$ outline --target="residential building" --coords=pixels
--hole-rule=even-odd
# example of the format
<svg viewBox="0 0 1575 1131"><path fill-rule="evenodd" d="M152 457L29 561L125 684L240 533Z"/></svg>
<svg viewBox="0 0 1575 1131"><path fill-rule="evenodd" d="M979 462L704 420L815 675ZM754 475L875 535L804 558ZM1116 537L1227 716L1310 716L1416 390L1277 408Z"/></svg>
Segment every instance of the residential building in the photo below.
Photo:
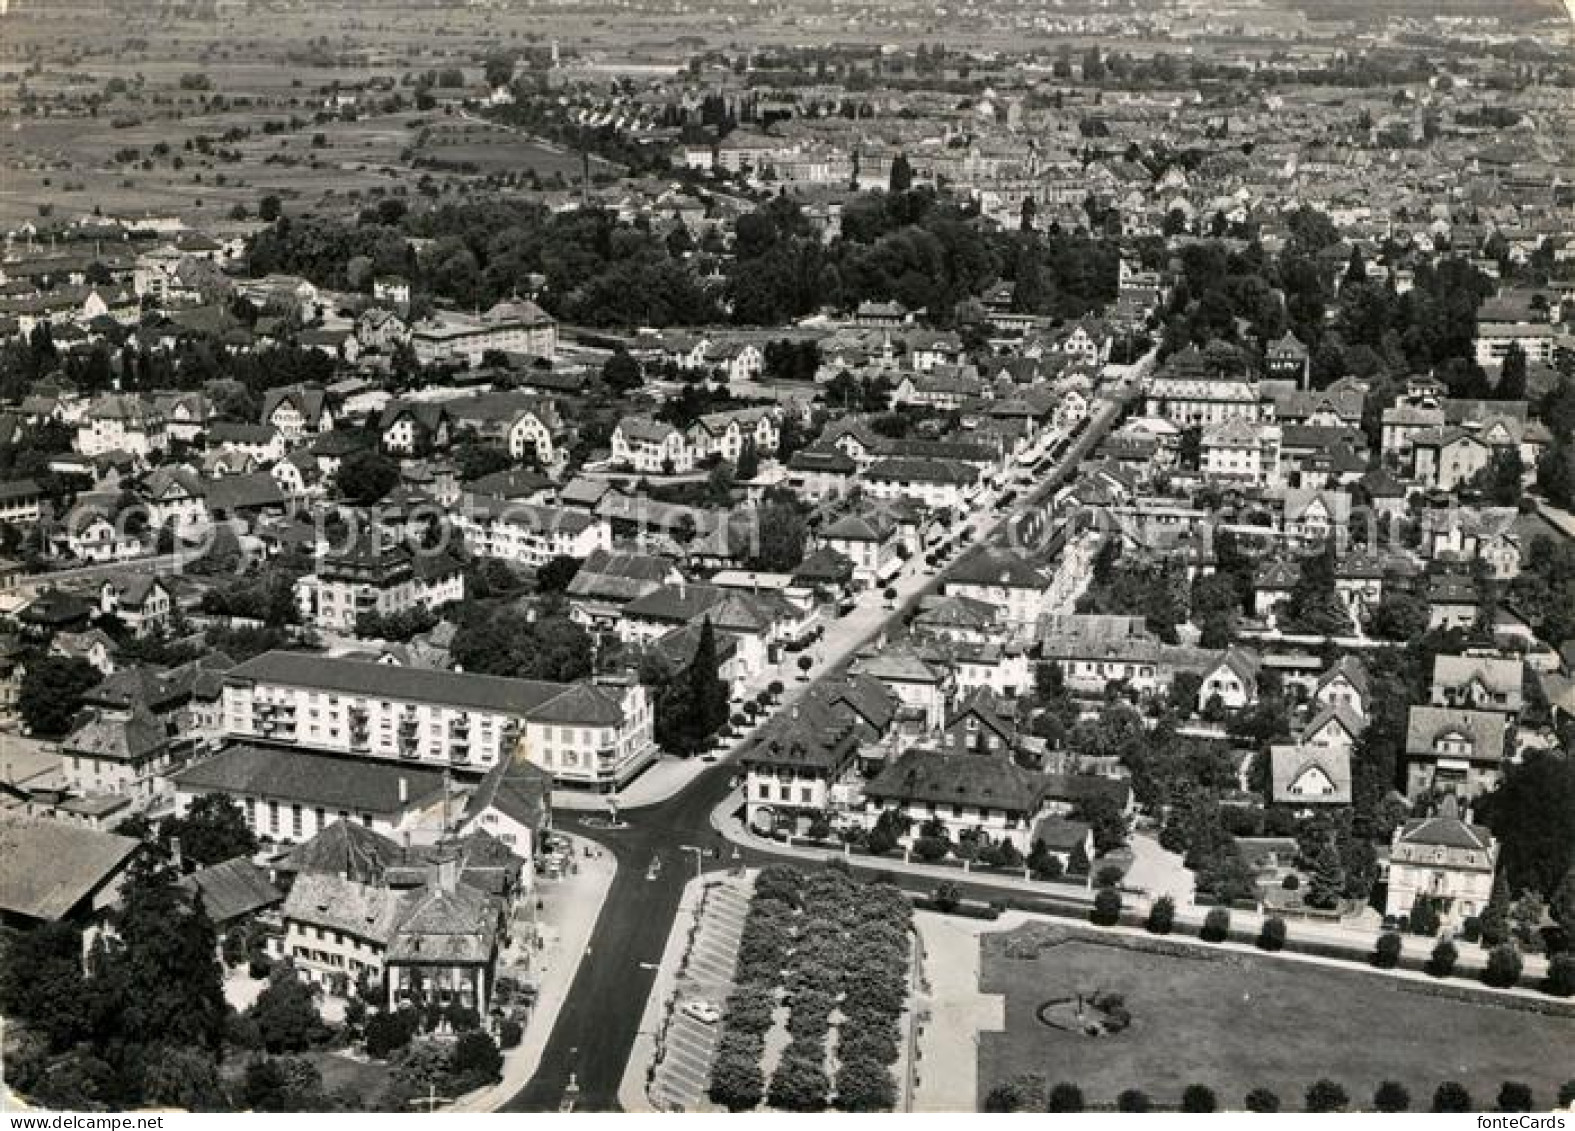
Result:
<svg viewBox="0 0 1575 1131"><path fill-rule="evenodd" d="M1498 712L1415 705L1409 710L1404 758L1408 797L1415 800L1437 793L1451 794L1467 802L1497 787L1506 753L1507 721Z"/></svg>
<svg viewBox="0 0 1575 1131"><path fill-rule="evenodd" d="M1409 820L1394 832L1389 855L1385 913L1391 916L1410 915L1421 897L1431 901L1444 928L1458 929L1467 919L1479 915L1490 901L1501 846L1488 828L1462 820L1453 799L1446 799L1439 815Z"/></svg>

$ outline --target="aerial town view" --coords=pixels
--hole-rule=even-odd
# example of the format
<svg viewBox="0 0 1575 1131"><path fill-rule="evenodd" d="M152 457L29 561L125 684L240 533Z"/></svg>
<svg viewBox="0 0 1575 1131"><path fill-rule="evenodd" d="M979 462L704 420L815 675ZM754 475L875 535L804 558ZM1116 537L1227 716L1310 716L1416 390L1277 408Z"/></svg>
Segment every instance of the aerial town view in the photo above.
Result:
<svg viewBox="0 0 1575 1131"><path fill-rule="evenodd" d="M787 1113L1287 1114L1456 1113L1461 1126L1566 1127L1575 1092L1575 0L0 0L0 1111L11 1129L41 1113Z"/></svg>

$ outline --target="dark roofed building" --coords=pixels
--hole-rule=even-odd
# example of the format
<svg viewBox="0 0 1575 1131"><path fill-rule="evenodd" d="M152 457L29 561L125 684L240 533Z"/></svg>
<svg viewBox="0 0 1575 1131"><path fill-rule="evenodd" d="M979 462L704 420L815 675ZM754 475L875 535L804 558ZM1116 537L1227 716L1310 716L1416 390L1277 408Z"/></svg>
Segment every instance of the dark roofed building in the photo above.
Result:
<svg viewBox="0 0 1575 1131"><path fill-rule="evenodd" d="M116 904L120 880L141 843L134 839L97 831L62 821L0 813L0 922L7 926L26 927L65 920L87 924L99 917Z"/></svg>

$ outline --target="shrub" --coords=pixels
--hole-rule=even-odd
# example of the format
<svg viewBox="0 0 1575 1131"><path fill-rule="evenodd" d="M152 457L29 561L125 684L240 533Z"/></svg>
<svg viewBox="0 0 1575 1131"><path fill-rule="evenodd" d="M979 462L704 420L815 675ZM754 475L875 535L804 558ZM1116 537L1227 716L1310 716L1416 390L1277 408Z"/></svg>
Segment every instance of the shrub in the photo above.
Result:
<svg viewBox="0 0 1575 1131"><path fill-rule="evenodd" d="M1569 997L1575 994L1575 954L1557 954L1549 960L1548 973L1543 985L1544 992L1557 997Z"/></svg>
<svg viewBox="0 0 1575 1131"><path fill-rule="evenodd" d="M1374 1094L1373 1105L1378 1112L1387 1113L1395 1113L1407 1111L1410 1106L1411 1098L1407 1089L1401 1084L1395 1081L1386 1080L1380 1083Z"/></svg>
<svg viewBox="0 0 1575 1131"><path fill-rule="evenodd" d="M1453 973L1458 959L1458 948L1450 941L1446 939L1438 942L1433 949L1426 966L1426 973L1438 978L1447 978Z"/></svg>
<svg viewBox="0 0 1575 1131"><path fill-rule="evenodd" d="M1222 942L1228 937L1230 928L1231 918L1230 912L1224 908L1217 907L1212 909L1207 913L1200 935L1204 941L1213 942Z"/></svg>
<svg viewBox="0 0 1575 1131"><path fill-rule="evenodd" d="M1121 1092L1117 1098L1117 1110L1126 1113L1148 1113L1152 1108L1152 1103L1147 1094L1138 1089L1128 1089Z"/></svg>
<svg viewBox="0 0 1575 1131"><path fill-rule="evenodd" d="M1325 1113L1341 1111L1349 1104L1349 1096L1342 1086L1327 1078L1319 1078L1307 1091L1305 1098L1305 1108L1310 1113Z"/></svg>
<svg viewBox="0 0 1575 1131"><path fill-rule="evenodd" d="M1481 926L1480 919L1475 916L1469 916L1462 922L1461 935L1467 942L1476 943L1481 939Z"/></svg>
<svg viewBox="0 0 1575 1131"><path fill-rule="evenodd" d="M1258 1087L1249 1092L1245 1098L1245 1106L1247 1111L1257 1113L1277 1113L1281 1107L1281 1102L1278 1096L1272 1091L1266 1088Z"/></svg>
<svg viewBox="0 0 1575 1131"><path fill-rule="evenodd" d="M1266 951L1278 951L1284 948L1288 933L1286 921L1278 916L1270 916L1264 920L1257 941L1257 946Z"/></svg>
<svg viewBox="0 0 1575 1131"><path fill-rule="evenodd" d="M508 1050L518 1047L522 1041L523 1033L523 1025L512 1017L501 1021L499 1028L499 1044L501 1049Z"/></svg>
<svg viewBox="0 0 1575 1131"><path fill-rule="evenodd" d="M1125 872L1117 865L1104 865L1097 871L1095 878L1095 884L1099 887L1119 887Z"/></svg>
<svg viewBox="0 0 1575 1131"><path fill-rule="evenodd" d="M1282 882L1282 888L1287 891L1297 891L1300 887L1300 877L1294 873L1286 875Z"/></svg>
<svg viewBox="0 0 1575 1131"><path fill-rule="evenodd" d="M1047 1103L1046 1081L1036 1074L1025 1074L999 1083L992 1088L985 1098L984 1111L988 1113L1006 1113L1026 1111L1043 1111Z"/></svg>
<svg viewBox="0 0 1575 1131"><path fill-rule="evenodd" d="M943 836L918 836L913 843L913 854L921 861L927 863L936 863L944 860L951 851L950 841Z"/></svg>
<svg viewBox="0 0 1575 1131"><path fill-rule="evenodd" d="M1118 923L1122 907L1122 898L1120 892L1112 887L1103 887L1096 894L1090 918L1094 924L1102 926L1112 926Z"/></svg>
<svg viewBox="0 0 1575 1131"><path fill-rule="evenodd" d="M1181 1111L1189 1113L1209 1113L1217 1110L1217 1098L1212 1089L1200 1084L1188 1085L1182 1094Z"/></svg>
<svg viewBox="0 0 1575 1131"><path fill-rule="evenodd" d="M959 885L953 881L943 881L934 889L933 900L936 910L946 914L955 910L960 902L961 895Z"/></svg>
<svg viewBox="0 0 1575 1131"><path fill-rule="evenodd" d="M775 1001L770 988L759 984L746 984L738 986L729 996L725 1006L725 1025L731 1031L763 1035L771 1026Z"/></svg>
<svg viewBox="0 0 1575 1131"><path fill-rule="evenodd" d="M1456 1081L1446 1081L1438 1086L1433 1097L1431 1110L1436 1113L1464 1113L1474 1111L1474 1104L1468 1091Z"/></svg>
<svg viewBox="0 0 1575 1131"><path fill-rule="evenodd" d="M1074 1084L1062 1082L1057 1084L1052 1088L1047 1103L1047 1111L1055 1113L1076 1113L1085 1111L1084 1098L1080 1088Z"/></svg>
<svg viewBox="0 0 1575 1131"><path fill-rule="evenodd" d="M1575 1078L1562 1084L1558 1093L1558 1106L1563 1107L1575 1106Z"/></svg>
<svg viewBox="0 0 1575 1131"><path fill-rule="evenodd" d="M1413 905L1409 919L1409 933L1426 937L1431 937L1437 935L1441 924L1438 911L1431 899L1426 897L1419 897Z"/></svg>
<svg viewBox="0 0 1575 1131"><path fill-rule="evenodd" d="M1498 1094L1496 1105L1498 1111L1516 1113L1531 1112L1534 1107L1534 1098L1530 1087L1526 1083L1515 1081L1504 1081Z"/></svg>
<svg viewBox="0 0 1575 1131"><path fill-rule="evenodd" d="M1400 935L1395 932L1385 932L1378 938L1372 958L1373 964L1381 969L1393 969L1398 965L1402 950L1402 941Z"/></svg>
<svg viewBox="0 0 1575 1131"><path fill-rule="evenodd" d="M1152 934L1165 935L1170 933L1174 925L1175 907L1172 897L1165 895L1155 900L1149 911L1145 924L1146 929Z"/></svg>
<svg viewBox="0 0 1575 1131"><path fill-rule="evenodd" d="M1523 964L1519 953L1512 944L1502 943L1492 949L1489 953L1486 965L1482 974L1482 981L1489 986L1501 988L1512 987L1518 982L1522 972Z"/></svg>
<svg viewBox="0 0 1575 1131"><path fill-rule="evenodd" d="M459 1082L458 1087L465 1091L496 1082L501 1079L503 1059L497 1045L490 1034L480 1030L471 1030L461 1034L453 1050L451 1067Z"/></svg>

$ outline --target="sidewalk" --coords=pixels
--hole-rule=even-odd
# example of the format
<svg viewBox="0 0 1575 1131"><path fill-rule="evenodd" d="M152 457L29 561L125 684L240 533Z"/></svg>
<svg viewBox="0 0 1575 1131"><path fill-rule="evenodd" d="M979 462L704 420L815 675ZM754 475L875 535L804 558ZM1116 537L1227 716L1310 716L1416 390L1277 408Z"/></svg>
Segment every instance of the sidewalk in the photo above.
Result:
<svg viewBox="0 0 1575 1131"><path fill-rule="evenodd" d="M922 946L925 993L913 1004L919 1011L919 1039L910 1109L915 1112L960 1112L976 1110L978 1087L978 1033L1005 1029L1005 1001L1003 995L986 995L980 991L981 936L1001 930L1008 917L993 921L961 919L932 912L916 912L913 923Z"/></svg>
<svg viewBox="0 0 1575 1131"><path fill-rule="evenodd" d="M448 1111L475 1113L493 1112L522 1089L535 1074L539 1061L590 941L595 925L618 867L612 854L601 849L598 856L586 858L583 849L594 842L559 830L555 835L570 838L578 871L559 881L539 881L532 898L540 898L545 906L536 923L544 941L541 948L527 955L539 977L536 1001L528 1017L521 1045L505 1052L501 1080L494 1085L463 1096ZM513 958L527 942L518 935L505 960Z"/></svg>

